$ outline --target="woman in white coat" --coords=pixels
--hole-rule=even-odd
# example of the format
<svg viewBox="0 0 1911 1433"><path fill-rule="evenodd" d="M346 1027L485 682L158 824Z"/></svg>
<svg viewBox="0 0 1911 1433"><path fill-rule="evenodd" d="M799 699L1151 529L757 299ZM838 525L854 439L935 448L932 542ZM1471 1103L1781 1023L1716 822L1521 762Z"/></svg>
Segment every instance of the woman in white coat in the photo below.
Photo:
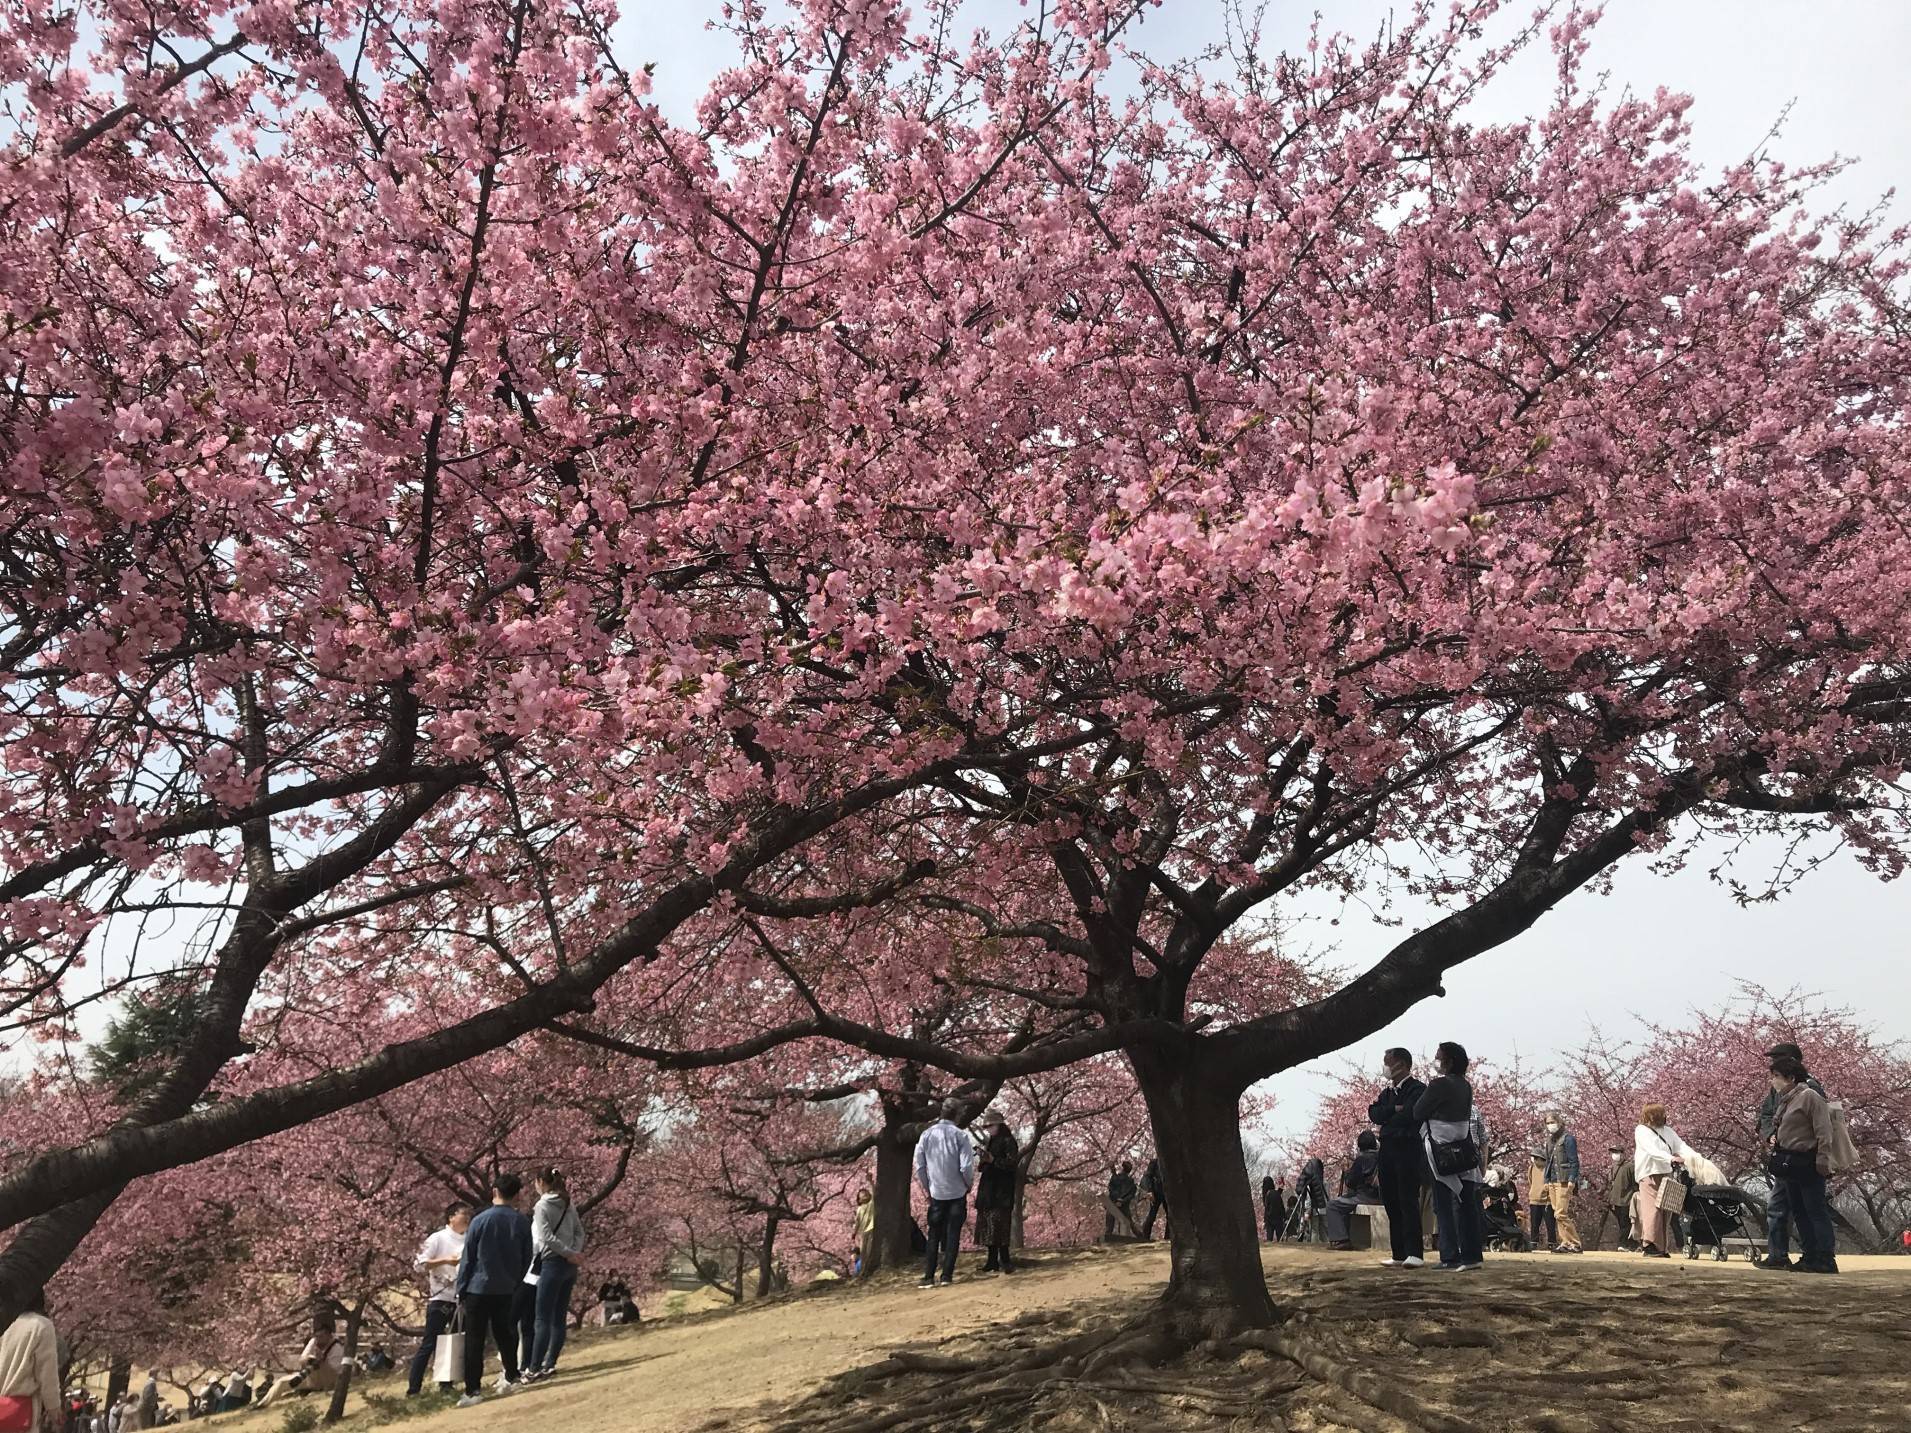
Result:
<svg viewBox="0 0 1911 1433"><path fill-rule="evenodd" d="M1646 1258L1670 1258L1669 1216L1659 1205L1661 1187L1679 1166L1692 1162L1703 1162L1703 1157L1686 1145L1668 1123L1664 1104L1650 1103L1643 1106L1640 1123L1635 1130L1634 1166L1639 1187L1635 1199L1635 1220Z"/></svg>

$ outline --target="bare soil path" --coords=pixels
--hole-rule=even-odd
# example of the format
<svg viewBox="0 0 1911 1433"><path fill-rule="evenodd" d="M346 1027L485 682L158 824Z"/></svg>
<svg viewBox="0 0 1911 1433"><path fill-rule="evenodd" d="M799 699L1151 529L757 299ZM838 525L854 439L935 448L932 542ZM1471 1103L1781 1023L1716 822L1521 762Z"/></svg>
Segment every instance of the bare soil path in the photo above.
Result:
<svg viewBox="0 0 1911 1433"><path fill-rule="evenodd" d="M1039 1256L1027 1273L922 1292L901 1278L868 1287L828 1284L763 1304L574 1338L557 1380L467 1410L435 1409L401 1421L413 1433L751 1433L880 1429L934 1433L1176 1433L1180 1430L1289 1430L1293 1433L1514 1433L1725 1433L1777 1429L1848 1433L1911 1429L1911 1258L1847 1259L1840 1278L1764 1273L1739 1262L1646 1261L1621 1255L1495 1257L1476 1274L1384 1271L1373 1256L1283 1246L1265 1251L1270 1285L1293 1319L1259 1344L1204 1345L1159 1367L1064 1357L1101 1327L1142 1317L1167 1276L1166 1245ZM361 1429L383 1422L402 1381L369 1384L376 1403L350 1420ZM278 1433L277 1413L219 1419L240 1433ZM1383 1370L1398 1398L1369 1381Z"/></svg>

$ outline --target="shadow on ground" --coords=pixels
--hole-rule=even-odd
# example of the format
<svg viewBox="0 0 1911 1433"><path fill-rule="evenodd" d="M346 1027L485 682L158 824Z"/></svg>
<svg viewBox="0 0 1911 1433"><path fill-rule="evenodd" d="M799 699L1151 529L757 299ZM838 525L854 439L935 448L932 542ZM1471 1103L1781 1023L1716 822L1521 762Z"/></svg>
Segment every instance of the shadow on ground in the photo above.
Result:
<svg viewBox="0 0 1911 1433"><path fill-rule="evenodd" d="M1821 1433L1911 1429L1911 1259L1832 1279L1714 1266L1608 1258L1506 1257L1470 1274L1386 1271L1368 1257L1281 1250L1269 1258L1270 1283L1290 1317L1282 1327L1162 1357L1134 1332L1146 1326L1150 1299L1136 1294L1028 1311L999 1327L897 1349L876 1363L840 1374L799 1403L739 1410L705 1421L701 1433L1174 1433L1196 1430L1393 1433L1728 1433L1782 1429Z"/></svg>

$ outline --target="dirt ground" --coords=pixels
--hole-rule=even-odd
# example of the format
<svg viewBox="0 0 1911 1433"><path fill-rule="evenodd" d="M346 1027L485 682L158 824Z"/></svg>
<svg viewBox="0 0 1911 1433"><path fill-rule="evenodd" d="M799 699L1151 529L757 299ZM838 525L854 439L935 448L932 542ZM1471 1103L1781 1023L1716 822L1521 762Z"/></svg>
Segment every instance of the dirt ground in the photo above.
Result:
<svg viewBox="0 0 1911 1433"><path fill-rule="evenodd" d="M1645 1261L1628 1255L1496 1256L1474 1274L1385 1271L1371 1254L1334 1254L1311 1245L1266 1250L1270 1288L1291 1317L1279 1329L1157 1360L1110 1335L1144 1317L1167 1274L1166 1246L1037 1256L1028 1272L924 1292L900 1278L868 1288L827 1284L765 1304L586 1334L572 1342L557 1380L468 1410L406 1408L402 1426L417 1433L625 1433L1010 1433L1176 1433L1195 1430L1390 1433L1729 1433L1733 1430L1901 1430L1911 1427L1911 1258L1842 1259L1840 1278L1764 1273L1737 1262ZM369 1382L376 1406L351 1418L360 1429L384 1422L403 1381ZM278 1414L220 1418L237 1433L278 1433Z"/></svg>

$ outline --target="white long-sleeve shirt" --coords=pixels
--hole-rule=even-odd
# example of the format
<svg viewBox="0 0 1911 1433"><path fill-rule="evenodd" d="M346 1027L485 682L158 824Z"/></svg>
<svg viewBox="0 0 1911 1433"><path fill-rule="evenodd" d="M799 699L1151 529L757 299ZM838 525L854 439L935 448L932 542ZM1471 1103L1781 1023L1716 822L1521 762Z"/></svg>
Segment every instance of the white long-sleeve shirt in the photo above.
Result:
<svg viewBox="0 0 1911 1433"><path fill-rule="evenodd" d="M1642 1124L1635 1127L1635 1176L1642 1182L1651 1177L1662 1176L1671 1172L1674 1156L1682 1160L1693 1153L1679 1137L1669 1124L1656 1128Z"/></svg>
<svg viewBox="0 0 1911 1433"><path fill-rule="evenodd" d="M457 1261L462 1257L464 1236L447 1226L434 1231L424 1242L413 1266L426 1272L428 1284L428 1300L438 1302L456 1302ZM452 1259L452 1264L438 1267L427 1267L435 1260Z"/></svg>
<svg viewBox="0 0 1911 1433"><path fill-rule="evenodd" d="M0 1395L32 1399L36 1426L52 1433L64 1428L63 1391L59 1382L58 1340L52 1321L41 1313L22 1313L0 1335Z"/></svg>
<svg viewBox="0 0 1911 1433"><path fill-rule="evenodd" d="M915 1155L915 1174L918 1183L932 1199L943 1200L966 1198L973 1181L976 1164L974 1145L969 1135L944 1118L933 1125L919 1137Z"/></svg>

